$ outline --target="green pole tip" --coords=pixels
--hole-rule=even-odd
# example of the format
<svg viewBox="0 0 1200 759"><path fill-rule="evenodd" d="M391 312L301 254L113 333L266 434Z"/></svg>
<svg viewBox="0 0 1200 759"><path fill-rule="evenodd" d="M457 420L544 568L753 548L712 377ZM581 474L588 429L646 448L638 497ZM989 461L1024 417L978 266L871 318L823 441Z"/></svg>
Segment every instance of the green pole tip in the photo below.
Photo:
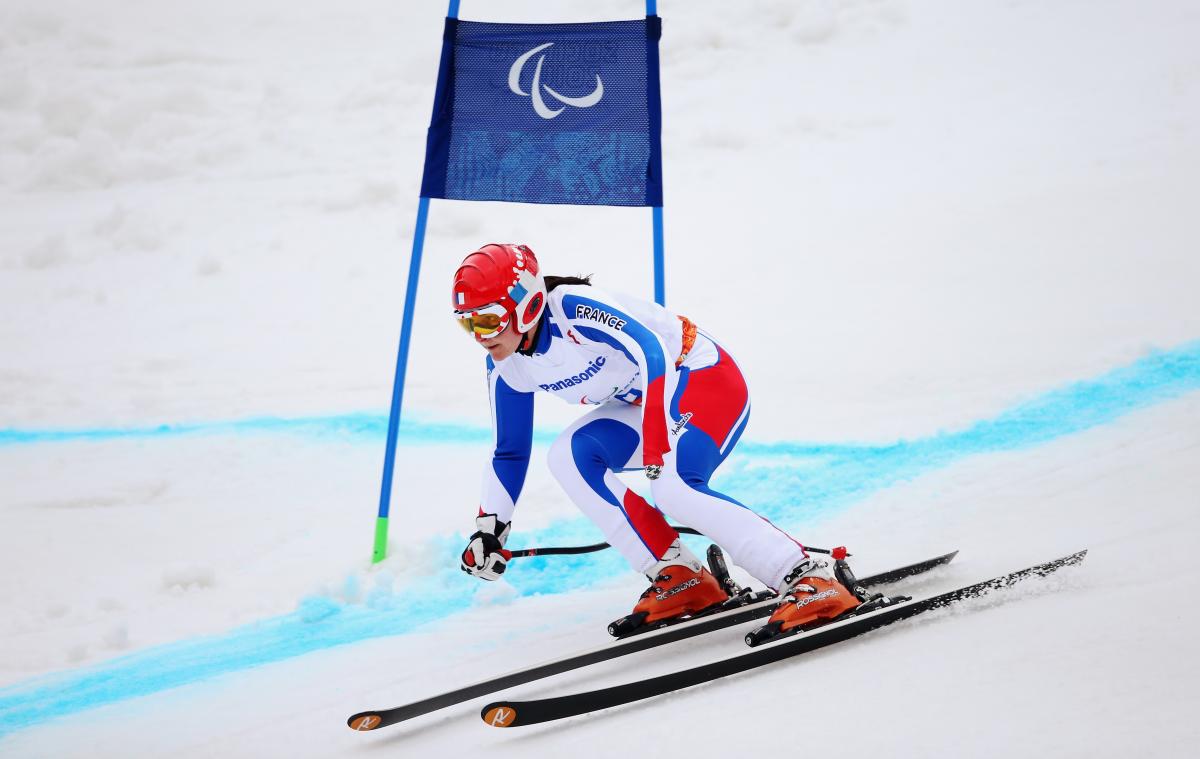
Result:
<svg viewBox="0 0 1200 759"><path fill-rule="evenodd" d="M388 530L388 517L378 517L376 522L372 563L374 564L382 562L386 557L387 550Z"/></svg>

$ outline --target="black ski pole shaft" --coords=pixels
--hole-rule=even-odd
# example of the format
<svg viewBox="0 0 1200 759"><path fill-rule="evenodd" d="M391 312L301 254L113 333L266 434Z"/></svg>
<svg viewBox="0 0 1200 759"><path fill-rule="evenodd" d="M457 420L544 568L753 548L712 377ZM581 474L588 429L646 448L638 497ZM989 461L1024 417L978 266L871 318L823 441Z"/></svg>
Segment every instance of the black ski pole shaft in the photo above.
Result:
<svg viewBox="0 0 1200 759"><path fill-rule="evenodd" d="M543 555L570 555L594 552L610 548L610 543L602 542L596 544L581 546L518 549L511 552L513 558ZM679 526L674 528L679 534L702 535L699 531L692 528Z"/></svg>
<svg viewBox="0 0 1200 759"><path fill-rule="evenodd" d="M596 544L581 546L531 548L511 550L511 558L551 555L574 555L595 552L611 547L607 541ZM698 530L688 527L678 526L673 528L680 534L703 536ZM831 552L827 549L805 546L805 550L815 553L827 554Z"/></svg>

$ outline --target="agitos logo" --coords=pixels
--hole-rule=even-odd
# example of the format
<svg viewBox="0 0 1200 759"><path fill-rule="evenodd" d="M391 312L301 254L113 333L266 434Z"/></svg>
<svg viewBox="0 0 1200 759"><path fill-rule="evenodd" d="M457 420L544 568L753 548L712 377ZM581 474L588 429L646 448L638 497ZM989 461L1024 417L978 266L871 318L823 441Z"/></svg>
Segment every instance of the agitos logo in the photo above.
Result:
<svg viewBox="0 0 1200 759"><path fill-rule="evenodd" d="M579 97L571 97L560 94L548 86L541 84L541 74L545 55L539 56L534 72L529 93L520 88L520 79L523 69L530 58L541 51L551 47L555 43L546 43L528 51L517 58L510 68L508 76L508 87L516 95L531 98L533 108L537 115L547 120L556 117L568 106L582 109L591 107L597 104L603 96L604 90L603 83L599 75L595 74L596 86L592 93ZM542 91L565 106L557 109L549 108L542 97Z"/></svg>

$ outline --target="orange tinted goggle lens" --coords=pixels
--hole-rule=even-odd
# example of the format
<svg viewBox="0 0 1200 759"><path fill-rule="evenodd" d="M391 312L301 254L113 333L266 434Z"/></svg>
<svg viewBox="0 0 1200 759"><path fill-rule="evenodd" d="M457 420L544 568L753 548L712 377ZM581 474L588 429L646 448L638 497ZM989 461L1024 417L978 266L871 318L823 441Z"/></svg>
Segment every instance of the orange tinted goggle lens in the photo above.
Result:
<svg viewBox="0 0 1200 759"><path fill-rule="evenodd" d="M476 313L459 317L459 323L467 333L474 333L484 337L491 337L503 331L507 324L499 315L491 313Z"/></svg>

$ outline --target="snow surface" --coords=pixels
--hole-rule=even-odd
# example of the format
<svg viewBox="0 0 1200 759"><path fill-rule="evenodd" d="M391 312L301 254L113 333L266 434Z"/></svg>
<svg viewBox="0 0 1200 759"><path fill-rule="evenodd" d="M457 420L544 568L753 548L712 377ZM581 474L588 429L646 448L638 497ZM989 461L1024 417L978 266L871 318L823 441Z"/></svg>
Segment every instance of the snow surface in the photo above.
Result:
<svg viewBox="0 0 1200 759"><path fill-rule="evenodd" d="M716 756L764 751L859 756L1186 756L1195 750L1199 571L1191 544L1200 533L1200 271L1194 178L1200 174L1200 7L1188 0L922 3L909 0L661 1L669 303L727 341L751 381L756 417L718 482L813 545L849 544L862 574L959 547L955 564L906 587L928 593L1089 547L1083 567L952 612L940 612L756 673L556 725L497 732L474 716L486 698L371 735L345 729L348 713L400 703L604 641L603 624L626 611L644 585L611 554L525 560L499 584L479 584L457 571L455 555L469 526L488 438L479 354L445 315L444 280L463 254L485 240L526 240L554 273L594 273L607 287L649 293L649 215L645 210L433 203L394 498L391 558L368 564L393 364L444 3L343 2L5 0L0 10L0 470L0 757L430 755L481 748L493 755L642 753ZM538 400L539 445L511 540L517 546L597 541L543 469L544 444L577 411ZM740 652L740 629L505 692L526 697L590 689ZM641 2L467 2L463 18L532 21L637 18Z"/></svg>

